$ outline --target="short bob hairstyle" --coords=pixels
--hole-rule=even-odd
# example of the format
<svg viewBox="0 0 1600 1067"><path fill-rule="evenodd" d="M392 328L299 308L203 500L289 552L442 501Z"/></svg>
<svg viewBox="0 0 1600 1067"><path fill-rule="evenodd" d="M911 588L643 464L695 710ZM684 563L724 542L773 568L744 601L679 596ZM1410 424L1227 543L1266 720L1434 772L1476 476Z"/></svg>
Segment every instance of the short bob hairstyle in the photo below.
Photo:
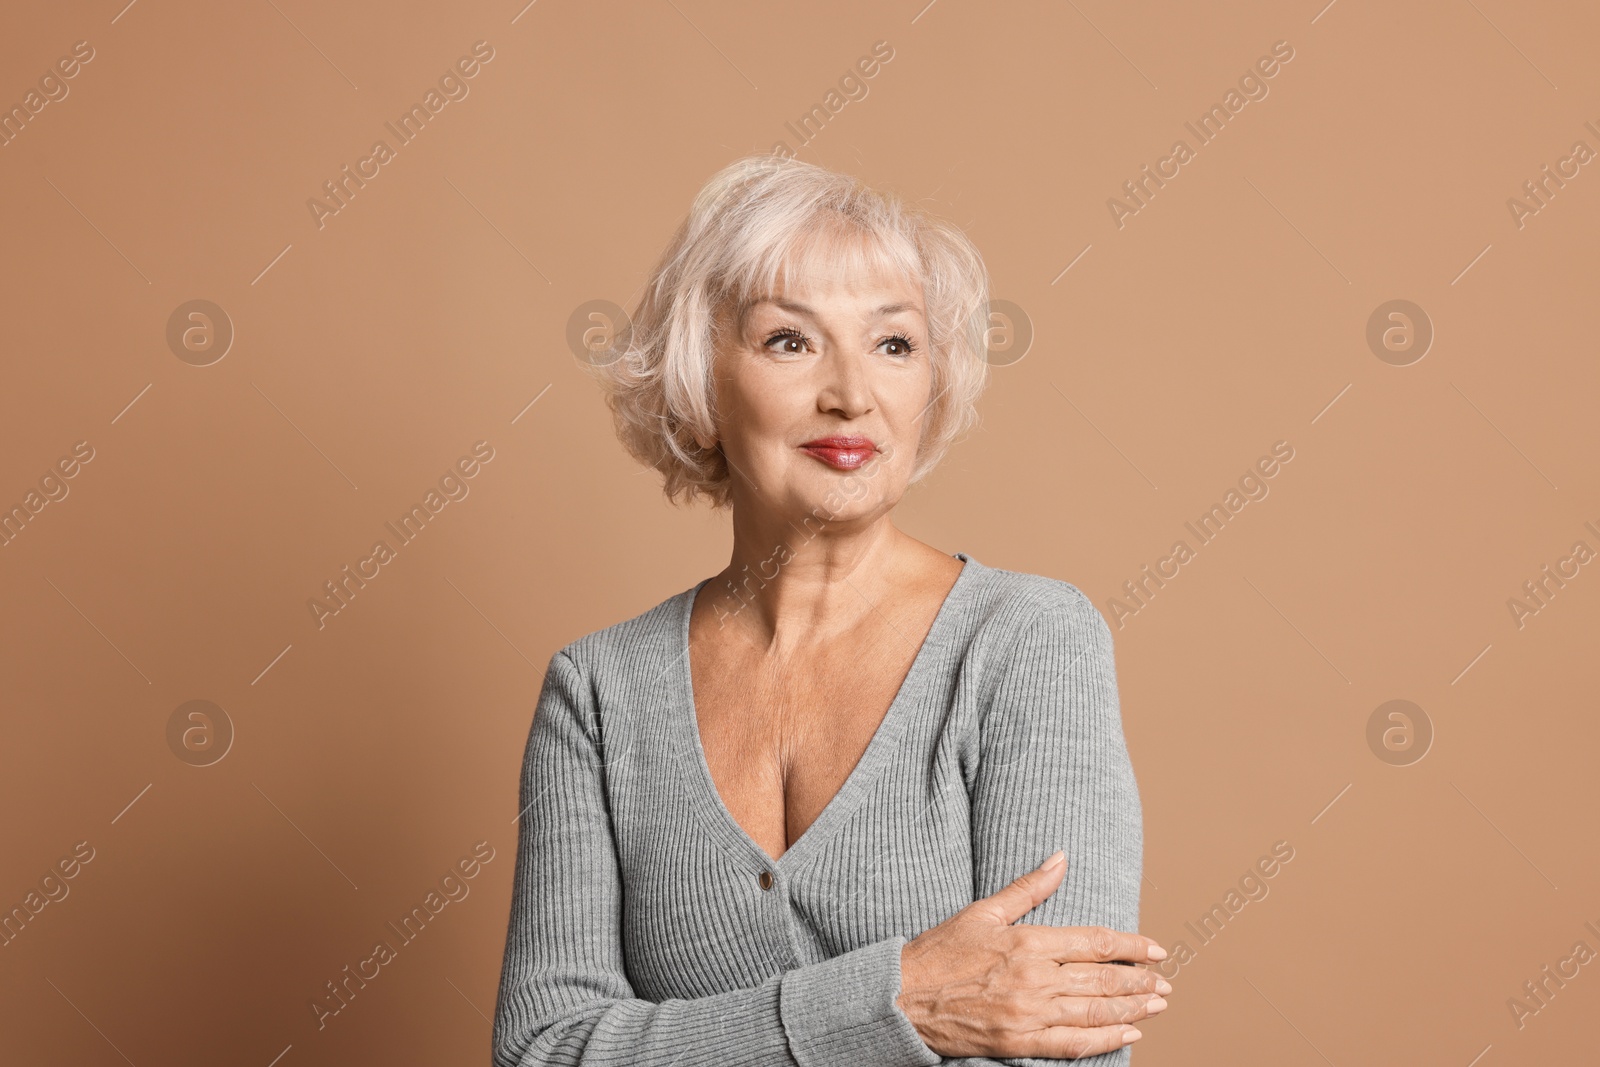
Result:
<svg viewBox="0 0 1600 1067"><path fill-rule="evenodd" d="M588 363L603 388L621 442L634 459L662 471L667 499L706 497L714 508L731 507L730 472L719 445L702 450L694 434L717 439L713 361L721 322L738 323L747 307L783 290L786 277L803 277L818 262L860 271L881 267L922 284L934 384L909 482L916 483L935 467L950 446L977 423L976 401L988 382L989 274L975 246L958 227L852 178L791 157L755 155L736 160L708 179L654 269L628 324L615 340L605 362Z"/></svg>

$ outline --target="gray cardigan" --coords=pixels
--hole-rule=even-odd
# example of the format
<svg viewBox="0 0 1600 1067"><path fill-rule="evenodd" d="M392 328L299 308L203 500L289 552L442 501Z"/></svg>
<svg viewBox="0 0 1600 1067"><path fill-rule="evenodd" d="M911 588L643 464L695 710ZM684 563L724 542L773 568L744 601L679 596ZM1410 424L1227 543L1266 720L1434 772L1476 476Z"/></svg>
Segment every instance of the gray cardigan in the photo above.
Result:
<svg viewBox="0 0 1600 1067"><path fill-rule="evenodd" d="M960 552L964 564L881 725L843 787L796 843L775 862L736 823L714 788L695 720L687 641L692 600L704 581L639 615L574 641L552 657L525 747L520 784L520 825L509 926L493 1032L495 1066L866 1067L1066 1063L1058 1059L942 1058L927 1047L894 1001L901 989L900 953L905 942L1064 850L1070 863L1061 888L1020 922L1137 931L1142 857L1142 807L1123 735L1110 630L1089 599L1066 581L985 566ZM1126 1065L1128 1047L1076 1063Z"/></svg>

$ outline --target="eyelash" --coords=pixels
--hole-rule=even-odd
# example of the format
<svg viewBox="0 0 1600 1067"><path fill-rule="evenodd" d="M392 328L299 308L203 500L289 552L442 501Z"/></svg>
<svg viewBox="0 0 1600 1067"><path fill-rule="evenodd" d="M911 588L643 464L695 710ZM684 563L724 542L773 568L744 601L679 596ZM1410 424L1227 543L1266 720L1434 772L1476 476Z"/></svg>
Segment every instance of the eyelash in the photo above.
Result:
<svg viewBox="0 0 1600 1067"><path fill-rule="evenodd" d="M881 339L879 345L892 341L899 343L906 350L898 354L902 358L908 358L916 353L918 347L908 336L900 332L895 332ZM764 343L763 347L770 347L773 341L783 338L797 338L809 345L810 341L800 330L790 327L782 327L771 333Z"/></svg>

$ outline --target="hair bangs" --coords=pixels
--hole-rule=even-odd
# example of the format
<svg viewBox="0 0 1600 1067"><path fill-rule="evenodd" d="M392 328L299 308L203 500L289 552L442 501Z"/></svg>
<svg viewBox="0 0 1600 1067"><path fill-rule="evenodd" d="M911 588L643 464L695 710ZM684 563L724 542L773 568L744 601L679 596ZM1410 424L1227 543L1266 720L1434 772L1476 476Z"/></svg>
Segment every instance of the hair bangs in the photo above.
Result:
<svg viewBox="0 0 1600 1067"><path fill-rule="evenodd" d="M746 231L738 235L718 292L736 319L753 304L802 288L805 279L842 275L856 278L887 277L903 280L920 290L924 284L921 257L913 240L899 228L877 231L828 205L813 205L811 212L772 234Z"/></svg>

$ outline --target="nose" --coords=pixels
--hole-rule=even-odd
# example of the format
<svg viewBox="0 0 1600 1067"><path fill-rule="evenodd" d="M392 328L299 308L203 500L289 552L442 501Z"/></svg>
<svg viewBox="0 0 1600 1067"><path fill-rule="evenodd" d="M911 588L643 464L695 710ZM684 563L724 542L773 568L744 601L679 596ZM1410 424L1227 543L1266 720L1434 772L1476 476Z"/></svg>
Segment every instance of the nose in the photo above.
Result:
<svg viewBox="0 0 1600 1067"><path fill-rule="evenodd" d="M872 411L874 406L864 356L835 347L819 364L823 376L818 392L818 411L850 419L855 419Z"/></svg>

